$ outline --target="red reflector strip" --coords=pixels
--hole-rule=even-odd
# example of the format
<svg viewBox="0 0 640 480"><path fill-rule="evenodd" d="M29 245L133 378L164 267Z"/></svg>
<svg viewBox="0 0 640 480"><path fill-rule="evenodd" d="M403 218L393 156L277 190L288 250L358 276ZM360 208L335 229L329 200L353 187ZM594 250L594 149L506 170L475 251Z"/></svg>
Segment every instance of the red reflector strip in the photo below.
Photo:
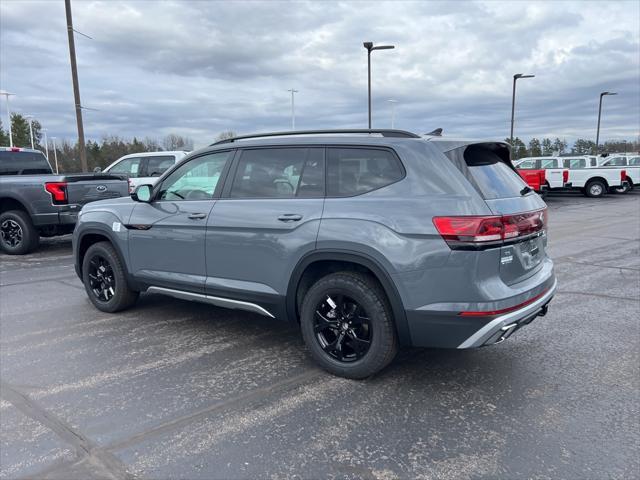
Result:
<svg viewBox="0 0 640 480"><path fill-rule="evenodd" d="M486 311L464 311L457 314L460 316L488 316L499 315L511 312L517 310L526 306L536 301L541 298L547 293L549 289L546 289L538 295L526 301L514 306L498 310Z"/></svg>

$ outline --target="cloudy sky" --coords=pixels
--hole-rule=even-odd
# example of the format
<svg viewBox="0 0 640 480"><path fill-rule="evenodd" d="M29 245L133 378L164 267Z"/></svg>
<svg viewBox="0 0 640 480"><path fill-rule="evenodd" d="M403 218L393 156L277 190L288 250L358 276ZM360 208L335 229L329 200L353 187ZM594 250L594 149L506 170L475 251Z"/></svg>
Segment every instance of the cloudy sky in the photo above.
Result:
<svg viewBox="0 0 640 480"><path fill-rule="evenodd" d="M75 28L93 38L76 37L82 104L93 109L84 111L86 136L97 140L109 133L127 137L162 137L171 131L192 137L197 147L211 142L219 132L230 129L242 133L290 128L290 88L296 88L296 127L305 128L367 127L366 56L362 41L395 44L395 49L372 53L373 127L390 127L392 98L396 100L396 127L423 133L441 126L448 135L501 138L508 136L513 73L534 73L536 78L519 81L516 108L516 136L525 137L595 138L598 94L606 90L619 92L618 96L605 98L601 138L607 139L638 138L640 127L640 1L577 2L378 2L174 1L72 1ZM35 115L56 137L75 139L75 119L63 1L0 0L0 89L12 91L12 110ZM4 100L0 109L5 120Z"/></svg>

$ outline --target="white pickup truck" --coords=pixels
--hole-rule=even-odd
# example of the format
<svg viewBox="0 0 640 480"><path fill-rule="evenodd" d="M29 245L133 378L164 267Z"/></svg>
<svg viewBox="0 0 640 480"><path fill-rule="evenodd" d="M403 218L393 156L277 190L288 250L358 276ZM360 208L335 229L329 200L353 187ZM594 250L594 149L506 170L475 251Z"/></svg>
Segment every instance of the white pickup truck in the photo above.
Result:
<svg viewBox="0 0 640 480"><path fill-rule="evenodd" d="M612 154L606 157L601 157L600 162L600 167L619 168L624 168L626 171L626 183L625 189L630 190L636 186L640 186L640 155L636 154Z"/></svg>
<svg viewBox="0 0 640 480"><path fill-rule="evenodd" d="M587 156L576 156L574 157L537 157L521 159L515 162L516 168L523 168L527 161L535 161L534 165L538 168L546 170L550 190L561 188L567 189L578 189L590 197L601 197L611 190L622 192L626 191L626 171L624 167L599 167L595 158ZM552 183L559 184L552 179L564 179L562 187L553 187ZM562 173L568 169L568 178L562 178L567 176Z"/></svg>

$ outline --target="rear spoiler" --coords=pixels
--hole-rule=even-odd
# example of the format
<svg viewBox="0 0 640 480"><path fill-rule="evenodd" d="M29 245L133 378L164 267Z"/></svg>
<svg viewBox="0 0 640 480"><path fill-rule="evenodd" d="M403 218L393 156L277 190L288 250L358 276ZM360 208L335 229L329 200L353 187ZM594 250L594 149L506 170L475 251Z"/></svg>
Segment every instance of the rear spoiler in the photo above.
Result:
<svg viewBox="0 0 640 480"><path fill-rule="evenodd" d="M126 181L129 178L125 175L102 173L90 173L84 174L79 174L63 175L65 181L70 183L89 180L90 181L118 180Z"/></svg>

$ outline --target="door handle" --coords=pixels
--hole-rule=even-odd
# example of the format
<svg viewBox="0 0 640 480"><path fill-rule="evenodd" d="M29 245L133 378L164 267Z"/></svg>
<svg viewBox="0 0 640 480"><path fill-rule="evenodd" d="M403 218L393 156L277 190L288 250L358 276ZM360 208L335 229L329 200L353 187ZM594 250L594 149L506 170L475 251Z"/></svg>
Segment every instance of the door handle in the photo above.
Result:
<svg viewBox="0 0 640 480"><path fill-rule="evenodd" d="M202 219L206 218L207 214L203 213L192 213L188 215L189 220L190 219Z"/></svg>
<svg viewBox="0 0 640 480"><path fill-rule="evenodd" d="M278 216L278 220L281 221L285 222L296 221L300 221L303 217L302 215L298 214L285 214Z"/></svg>

